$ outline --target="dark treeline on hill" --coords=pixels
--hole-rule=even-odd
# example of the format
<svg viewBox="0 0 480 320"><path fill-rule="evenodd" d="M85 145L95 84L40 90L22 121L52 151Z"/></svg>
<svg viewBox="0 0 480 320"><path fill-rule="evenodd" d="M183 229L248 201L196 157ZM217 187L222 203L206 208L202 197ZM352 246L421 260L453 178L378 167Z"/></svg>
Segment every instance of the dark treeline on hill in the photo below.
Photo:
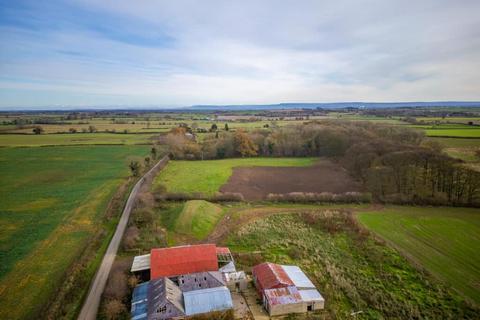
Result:
<svg viewBox="0 0 480 320"><path fill-rule="evenodd" d="M352 176L359 180L377 201L393 203L412 203L419 204L480 206L480 173L465 167L461 162L442 153L440 146L424 139L423 133L408 128L360 122L323 121L266 130L260 130L247 132L240 130L234 131L219 131L198 143L188 128L180 127L161 137L162 142L168 145L173 158L190 160L264 156L269 157L299 157L314 156L334 158L346 168Z"/></svg>

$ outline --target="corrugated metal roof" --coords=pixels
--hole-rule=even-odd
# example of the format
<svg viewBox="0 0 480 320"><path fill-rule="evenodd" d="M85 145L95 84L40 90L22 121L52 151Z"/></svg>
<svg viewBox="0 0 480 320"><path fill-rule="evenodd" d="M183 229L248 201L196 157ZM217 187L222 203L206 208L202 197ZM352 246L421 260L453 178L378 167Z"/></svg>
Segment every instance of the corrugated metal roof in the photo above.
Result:
<svg viewBox="0 0 480 320"><path fill-rule="evenodd" d="M270 305L286 304L290 304L299 303L303 301L298 290L295 286L291 286L283 288L268 289L263 292Z"/></svg>
<svg viewBox="0 0 480 320"><path fill-rule="evenodd" d="M257 282L263 290L278 287L283 287L295 285L293 283L281 266L276 264L270 263L263 263L253 267L252 271L257 280Z"/></svg>
<svg viewBox="0 0 480 320"><path fill-rule="evenodd" d="M131 312L131 320L142 320L147 319L147 297L149 285L149 282L145 282L135 287L132 295Z"/></svg>
<svg viewBox="0 0 480 320"><path fill-rule="evenodd" d="M132 272L136 272L140 271L149 270L150 268L150 254L146 254L146 255L135 256L132 264L131 271Z"/></svg>
<svg viewBox="0 0 480 320"><path fill-rule="evenodd" d="M299 293L303 301L307 302L318 301L324 301L324 299L320 293L317 290L313 289L309 289L307 290L299 290Z"/></svg>
<svg viewBox="0 0 480 320"><path fill-rule="evenodd" d="M315 288L314 284L310 281L303 271L297 266L291 265L283 265L281 266L287 275L291 280L296 287L300 289L301 288Z"/></svg>
<svg viewBox="0 0 480 320"><path fill-rule="evenodd" d="M227 247L216 247L216 250L217 254L231 254L230 249Z"/></svg>
<svg viewBox="0 0 480 320"><path fill-rule="evenodd" d="M221 272L224 273L236 272L236 268L234 263L232 260L218 270Z"/></svg>
<svg viewBox="0 0 480 320"><path fill-rule="evenodd" d="M216 246L213 244L203 244L199 245L183 246L177 247L154 249L151 250L151 279L155 279L166 276L167 277L191 273L209 271L218 271L218 261L216 253Z"/></svg>
<svg viewBox="0 0 480 320"><path fill-rule="evenodd" d="M231 298L230 291L225 287L216 287L218 288L213 288L191 291L183 293L185 306L185 312L187 316L215 311L227 310L233 308L233 303Z"/></svg>

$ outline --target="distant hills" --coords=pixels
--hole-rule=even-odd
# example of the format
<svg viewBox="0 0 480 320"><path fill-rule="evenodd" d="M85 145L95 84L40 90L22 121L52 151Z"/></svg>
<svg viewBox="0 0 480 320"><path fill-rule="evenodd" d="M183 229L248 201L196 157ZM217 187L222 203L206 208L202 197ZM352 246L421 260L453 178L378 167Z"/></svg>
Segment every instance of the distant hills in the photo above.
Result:
<svg viewBox="0 0 480 320"><path fill-rule="evenodd" d="M290 103L268 104L236 105L197 105L184 108L188 110L216 110L220 111L235 110L263 110L286 109L315 109L319 108L326 109L362 108L387 108L410 107L410 108L417 107L480 107L480 102L448 101L440 101L436 102L390 102L386 103L364 102L348 102L326 103Z"/></svg>
<svg viewBox="0 0 480 320"><path fill-rule="evenodd" d="M407 108L424 107L422 108L435 107L443 107L447 108L458 107L480 107L480 101L434 101L430 102L346 102L324 103L289 103L267 104L218 105L197 105L180 107L154 105L127 105L91 106L53 106L31 107L8 107L0 108L0 112L16 111L23 112L35 112L44 111L48 112L65 111L138 111L166 111L229 111L267 110L284 109L334 109L357 108L365 109L384 108L397 108L402 107Z"/></svg>

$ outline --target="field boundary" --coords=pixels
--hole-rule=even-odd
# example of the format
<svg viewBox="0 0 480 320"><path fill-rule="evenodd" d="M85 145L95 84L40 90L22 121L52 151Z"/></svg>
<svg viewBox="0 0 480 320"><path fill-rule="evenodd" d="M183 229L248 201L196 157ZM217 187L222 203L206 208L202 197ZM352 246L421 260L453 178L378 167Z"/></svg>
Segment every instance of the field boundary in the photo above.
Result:
<svg viewBox="0 0 480 320"><path fill-rule="evenodd" d="M139 180L132 189L124 208L115 232L105 253L100 266L96 273L93 281L91 285L84 303L78 317L79 320L92 320L96 319L97 314L101 298L103 292L112 266L128 222L138 193L140 189L146 181L152 179L153 175L157 173L157 170L163 169L169 160L169 155L165 156L143 176Z"/></svg>

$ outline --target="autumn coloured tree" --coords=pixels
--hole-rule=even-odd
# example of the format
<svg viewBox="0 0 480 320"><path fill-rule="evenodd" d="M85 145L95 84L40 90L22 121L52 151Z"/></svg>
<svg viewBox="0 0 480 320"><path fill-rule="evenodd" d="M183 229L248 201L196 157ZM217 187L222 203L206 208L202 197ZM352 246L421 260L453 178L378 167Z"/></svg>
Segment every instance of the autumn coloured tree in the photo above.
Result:
<svg viewBox="0 0 480 320"><path fill-rule="evenodd" d="M234 138L234 148L236 153L242 157L245 157L256 156L258 151L258 147L252 140L244 131L240 130L235 133Z"/></svg>

